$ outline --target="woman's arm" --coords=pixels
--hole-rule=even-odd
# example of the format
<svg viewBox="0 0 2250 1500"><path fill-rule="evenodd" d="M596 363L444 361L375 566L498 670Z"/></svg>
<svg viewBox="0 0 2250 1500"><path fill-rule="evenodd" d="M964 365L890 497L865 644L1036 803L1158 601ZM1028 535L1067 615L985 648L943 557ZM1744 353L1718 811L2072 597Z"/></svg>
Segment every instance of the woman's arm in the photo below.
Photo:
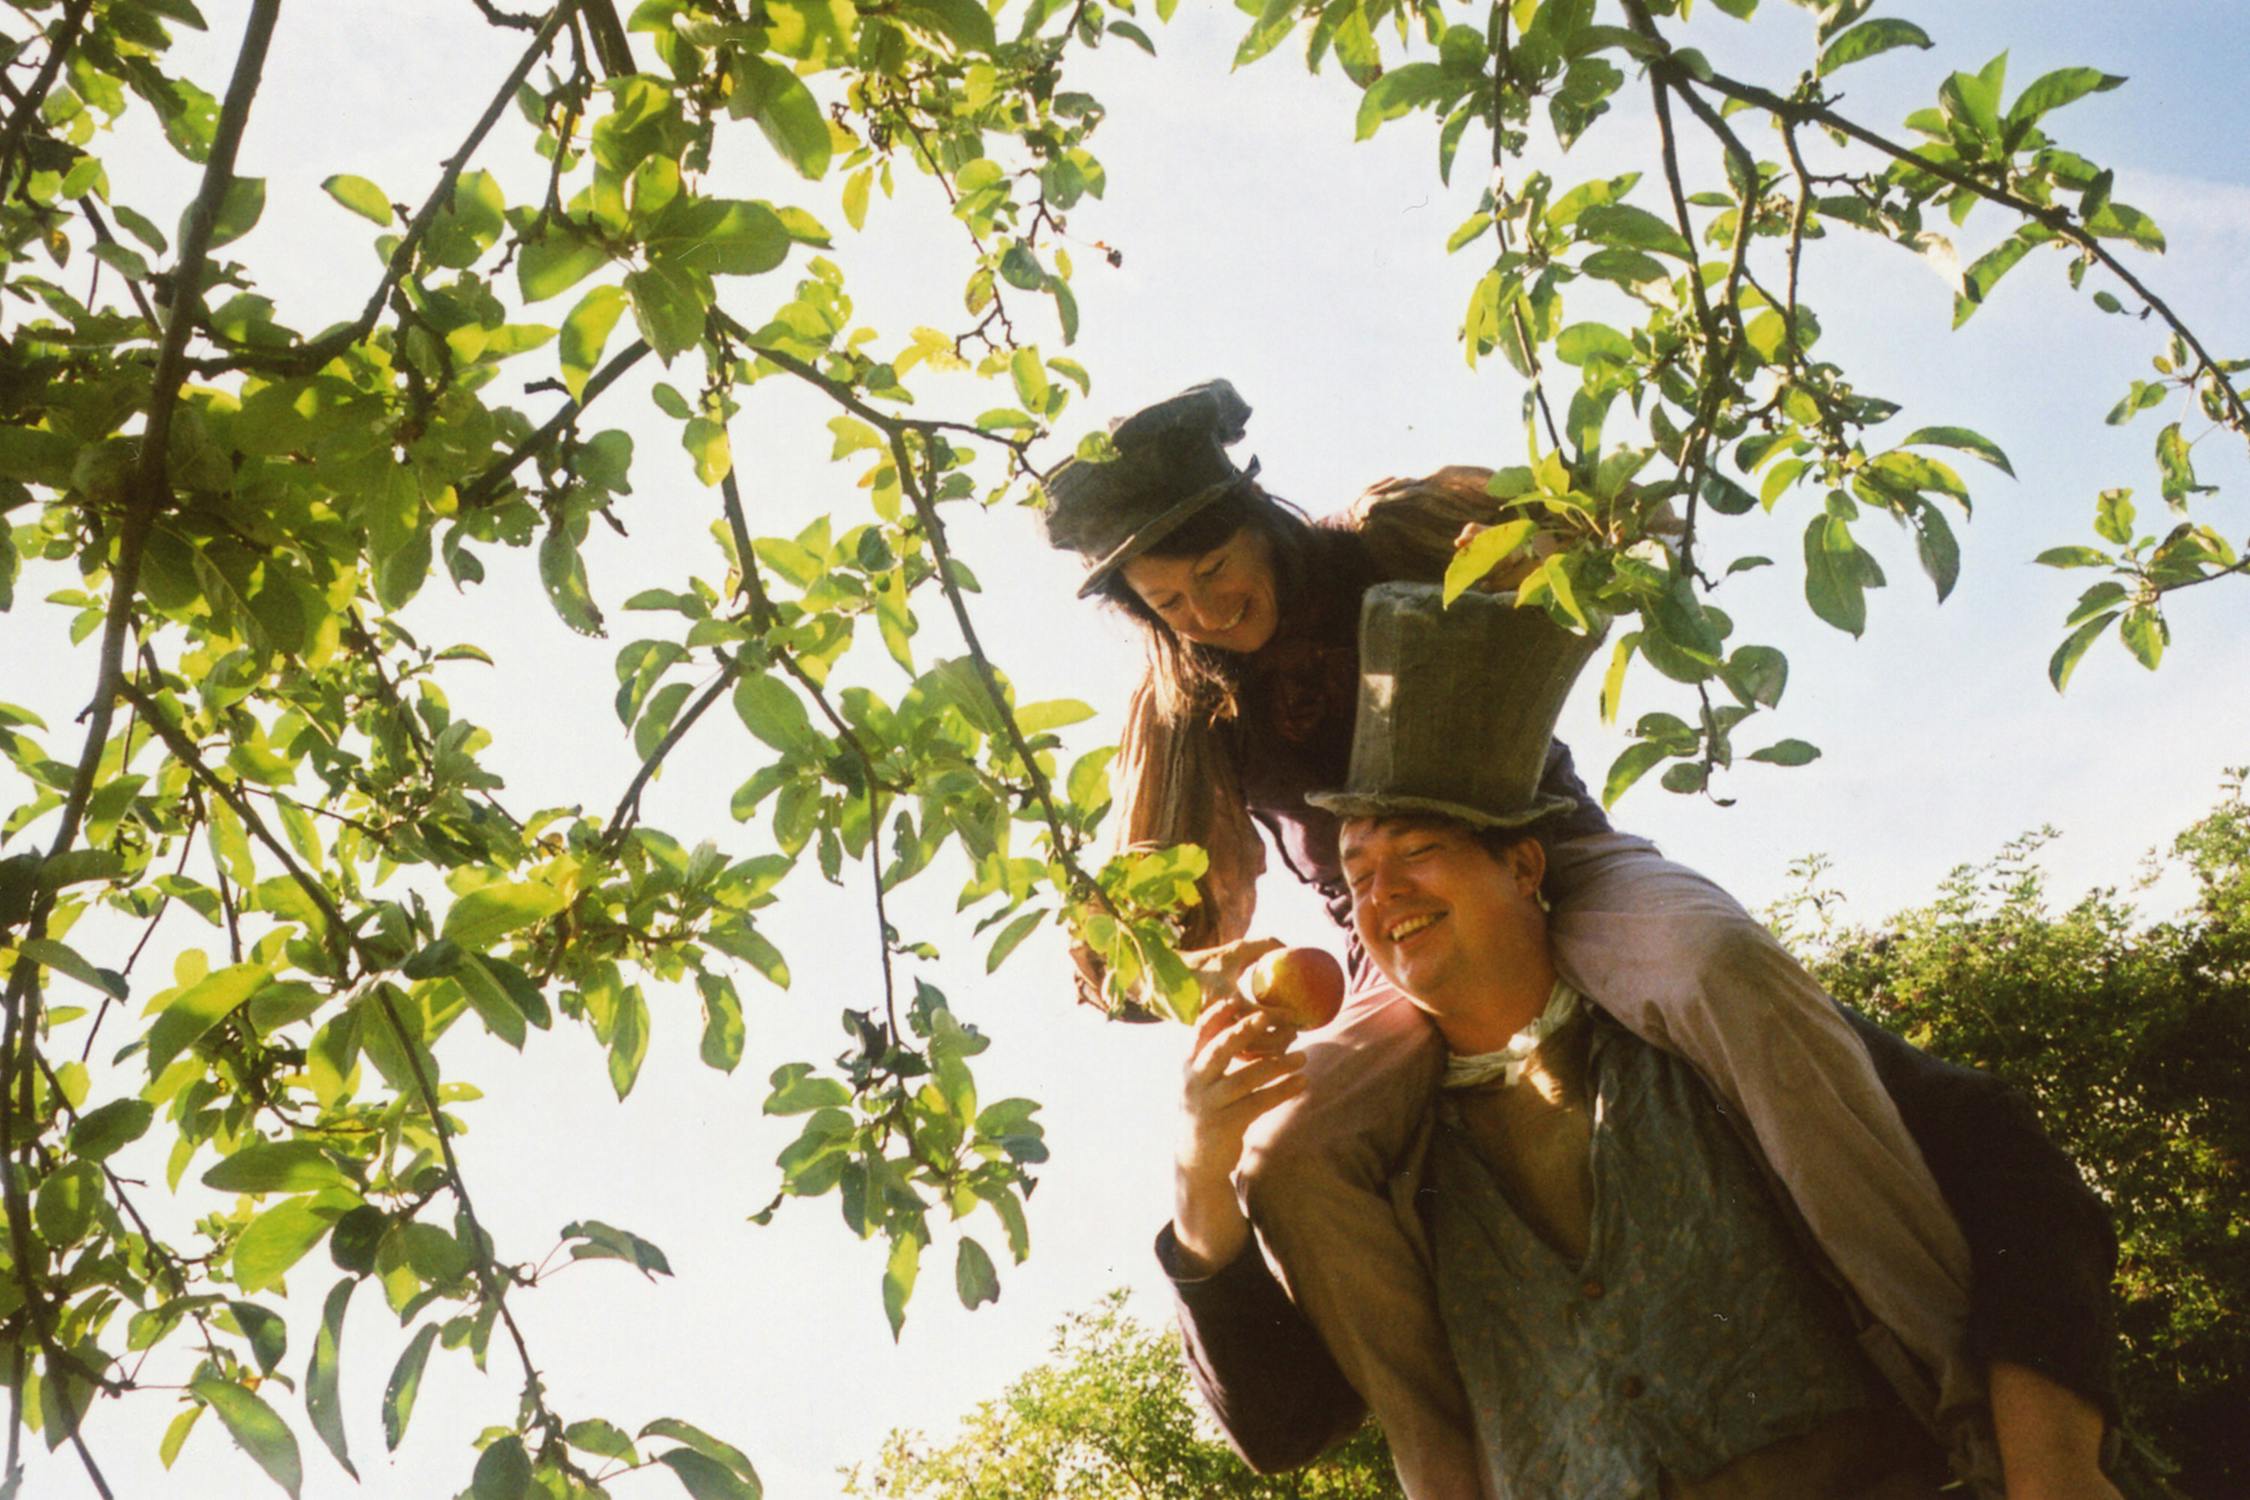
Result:
<svg viewBox="0 0 2250 1500"><path fill-rule="evenodd" d="M1247 810L1233 763L1211 725L1176 721L1161 710L1152 683L1145 677L1130 700L1117 756L1110 770L1114 801L1109 817L1109 847L1112 852L1193 844L1204 850L1209 864L1197 887L1201 902L1181 915L1180 946L1201 950L1237 940L1247 934L1255 907L1255 884L1265 867L1265 850ZM1072 949L1081 1001L1105 1009L1104 968L1099 956L1081 946Z"/></svg>

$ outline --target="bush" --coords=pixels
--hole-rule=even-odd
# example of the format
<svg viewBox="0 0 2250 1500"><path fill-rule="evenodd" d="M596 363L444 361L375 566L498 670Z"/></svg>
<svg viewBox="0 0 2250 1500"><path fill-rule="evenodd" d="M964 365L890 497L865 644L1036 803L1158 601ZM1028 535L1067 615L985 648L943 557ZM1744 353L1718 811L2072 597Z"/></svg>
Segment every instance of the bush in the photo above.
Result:
<svg viewBox="0 0 2250 1500"><path fill-rule="evenodd" d="M2137 883L2144 888L2168 867L2184 868L2196 881L2196 904L2178 919L2145 924L2115 888L2097 890L2066 910L2053 910L2036 857L2053 830L2018 839L1987 864L1957 868L1934 901L1871 929L1839 927L1825 892L1802 897L1780 923L1786 935L1810 939L1809 963L1834 994L1936 1054L2001 1075L2032 1098L2046 1127L2108 1201L2121 1242L2117 1308L2122 1338L2120 1374L2132 1445L2181 1492L2206 1500L2250 1494L2250 808L2238 770L2216 809L2180 836Z"/></svg>

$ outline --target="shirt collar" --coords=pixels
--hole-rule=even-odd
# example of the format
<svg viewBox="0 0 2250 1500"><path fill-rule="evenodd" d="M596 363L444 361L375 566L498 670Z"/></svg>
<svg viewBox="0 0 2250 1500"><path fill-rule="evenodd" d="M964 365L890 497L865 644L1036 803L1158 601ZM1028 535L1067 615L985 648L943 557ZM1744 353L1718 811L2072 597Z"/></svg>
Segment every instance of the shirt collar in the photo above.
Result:
<svg viewBox="0 0 2250 1500"><path fill-rule="evenodd" d="M1575 1014L1580 1003L1579 994L1558 977L1543 1012L1497 1050L1475 1054L1448 1053L1443 1085L1447 1089L1467 1088L1497 1080L1506 1087L1518 1083L1533 1053L1547 1037Z"/></svg>

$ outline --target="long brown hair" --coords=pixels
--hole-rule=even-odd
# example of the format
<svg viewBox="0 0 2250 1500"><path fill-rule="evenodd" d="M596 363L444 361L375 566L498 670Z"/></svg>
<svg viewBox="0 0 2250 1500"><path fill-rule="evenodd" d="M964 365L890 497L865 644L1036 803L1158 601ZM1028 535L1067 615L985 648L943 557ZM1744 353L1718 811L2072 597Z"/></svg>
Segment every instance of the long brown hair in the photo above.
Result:
<svg viewBox="0 0 2250 1500"><path fill-rule="evenodd" d="M1148 549L1144 555L1161 558L1197 557L1223 546L1246 528L1267 540L1275 578L1275 601L1281 629L1288 629L1305 600L1320 534L1300 507L1268 494L1254 483L1245 483L1215 502ZM1141 625L1159 712L1176 722L1198 715L1212 721L1234 717L1245 657L1181 639L1141 598L1119 570L1105 581L1098 595Z"/></svg>

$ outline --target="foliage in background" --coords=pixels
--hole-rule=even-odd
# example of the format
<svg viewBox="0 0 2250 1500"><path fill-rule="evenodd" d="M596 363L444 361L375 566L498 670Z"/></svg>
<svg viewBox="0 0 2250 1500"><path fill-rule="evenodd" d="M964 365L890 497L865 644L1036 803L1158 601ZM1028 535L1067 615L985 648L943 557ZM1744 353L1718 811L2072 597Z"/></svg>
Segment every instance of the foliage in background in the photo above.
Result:
<svg viewBox="0 0 2250 1500"><path fill-rule="evenodd" d="M774 1199L832 1197L850 1232L888 1246L881 1294L895 1330L930 1254L970 1307L997 1296L996 1246L1027 1254L1023 1199L1046 1152L1034 1100L979 1098L973 1062L989 1041L911 966L930 951L888 922L887 893L931 870L956 881L995 967L1044 922L1067 926L1107 962L1113 996L1191 1015L1201 998L1165 924L1204 866L1193 848L1080 863L1107 803L1106 750L1064 761L1056 731L1091 712L1075 702L1020 703L976 633L974 568L950 552L945 510L1028 498L1042 445L1092 378L1059 348L1078 332L1064 221L1103 193L1099 101L1069 86L1073 55L1114 36L1153 51L1127 0L639 0L562 0L531 13L473 0L496 42L492 90L463 104L459 147L404 202L337 159L323 210L367 219L375 263L342 307L282 307L260 287L267 183L235 171L277 27L319 24L317 7L237 0L216 19L238 42L224 76L193 77L172 58L174 31L211 26L196 0L23 0L0 27L0 610L42 609L71 635L72 723L0 704L10 801L0 820L0 1368L11 1402L1 1498L19 1485L23 1434L73 1450L97 1492L111 1494L83 1425L98 1396L177 1402L167 1463L208 1414L288 1494L302 1489L301 1424L355 1474L337 1398L351 1300L383 1297L406 1340L381 1400L386 1445L403 1442L428 1360L502 1357L520 1390L471 1461L477 1500L605 1495L614 1477L663 1468L696 1497L758 1494L750 1458L677 1419L557 1411L509 1303L575 1259L669 1274L663 1251L625 1229L579 1218L547 1249L493 1243L451 1145L475 1089L450 1038L585 1029L622 1097L664 1016L698 1007L703 1059L730 1072L745 1058L744 977L785 989L791 970L760 918L811 880L867 882L882 993L848 997L834 1060L772 1062L767 1110L801 1121ZM1698 722L1650 713L1608 781L1611 796L1661 761L1675 791L1705 788L1743 716L1780 700L1788 664L1773 647L1733 645L1697 558L1702 526L1809 484L1827 492L1807 531L1808 598L1822 619L1857 632L1879 570L1852 530L1867 509L1906 523L1942 594L1965 484L1931 449L2007 462L1986 438L1941 424L1870 446L1895 409L1811 354L1819 323L1796 297L1800 257L1834 224L1936 250L1927 219L2001 206L2011 238L1962 274L1964 314L2032 248L2062 245L2173 329L2175 345L2116 415L2167 403L2241 431L2232 366L2213 357L2109 251L2158 239L2099 169L2045 137L2048 115L2111 79L2066 69L2005 102L1998 68L1950 77L1904 147L1836 115L1822 79L1921 34L1849 0L1822 5L1819 69L1780 93L1722 77L1664 35L1674 3L1523 0L1449 15L1435 0L1279 0L1261 10L1245 61L1299 27L1363 89L1362 130L1425 106L1444 111L1441 170L1480 118L1504 167L1540 100L1559 140L1577 139L1637 70L1657 104L1669 217L1626 201L1636 175L1572 187L1501 177L1456 243L1498 245L1467 313L1471 356L1499 349L1525 377L1530 463L1501 470L1492 527L1453 580L1463 587L1543 524L1567 539L1523 593L1565 618L1632 613L1604 690L1612 708L1634 655L1700 693ZM435 577L472 590L510 549L530 552L559 628L622 639L611 688L639 772L545 810L516 805L480 756L501 732L456 715L444 685L494 664L479 646L422 639L408 617ZM2170 533L2140 541L2128 499L2103 497L2099 548L2049 554L2114 573L2086 596L2054 677L2109 623L2153 666L2165 593L2243 566L2189 511L2203 493L2178 419L2157 440ZM706 574L609 601L581 551L592 525L622 526L647 459L596 416L645 388L708 493ZM816 391L828 414L815 435L862 497L791 536L759 535L757 475L737 469L730 432L770 380ZM684 839L642 821L642 793L691 732L738 734L740 839ZM866 328L829 248L845 229L926 270L934 307L918 327ZM1727 187L1688 192L1668 113L1676 100L1722 143ZM930 246L893 227L891 196L942 198L958 228ZM289 1326L280 1309L288 1278L333 1277L318 1326ZM1787 167L1757 160L1727 121L1737 106L1775 127ZM1598 286L1633 319L1566 322L1563 293ZM917 399L980 377L1002 393L952 417ZM1806 159L1839 133L1889 161ZM966 649L940 657L917 637L932 610ZM171 152L161 184L113 129ZM1625 406L1647 426L1645 446L1604 436ZM1400 56L1382 70L1375 25L1397 23ZM1783 739L1755 757L1798 764L1812 747ZM716 167L767 196L714 193Z"/></svg>
<svg viewBox="0 0 2250 1500"><path fill-rule="evenodd" d="M2250 1493L2250 805L2237 772L2218 807L2175 840L2166 865L2193 876L2197 904L2179 919L2145 925L2114 889L2098 890L2064 911L2052 908L2036 858L2051 831L2018 840L1985 864L1958 868L1931 903L1869 928L1840 926L1832 908L1810 922L1802 905L1792 914L1815 971L1834 994L1939 1055L1993 1072L2029 1095L2047 1128L2108 1201L2120 1238L2121 1383L2131 1425L2181 1492L2205 1500Z"/></svg>
<svg viewBox="0 0 2250 1500"><path fill-rule="evenodd" d="M1057 1330L1051 1361L1027 1372L965 1418L957 1438L938 1446L919 1433L893 1432L878 1462L849 1471L844 1492L856 1500L1387 1500L1403 1495L1378 1430L1371 1424L1312 1468L1264 1477L1249 1470L1214 1434L1195 1397L1176 1333L1147 1328L1125 1312L1125 1294L1117 1291L1086 1312L1074 1314Z"/></svg>

